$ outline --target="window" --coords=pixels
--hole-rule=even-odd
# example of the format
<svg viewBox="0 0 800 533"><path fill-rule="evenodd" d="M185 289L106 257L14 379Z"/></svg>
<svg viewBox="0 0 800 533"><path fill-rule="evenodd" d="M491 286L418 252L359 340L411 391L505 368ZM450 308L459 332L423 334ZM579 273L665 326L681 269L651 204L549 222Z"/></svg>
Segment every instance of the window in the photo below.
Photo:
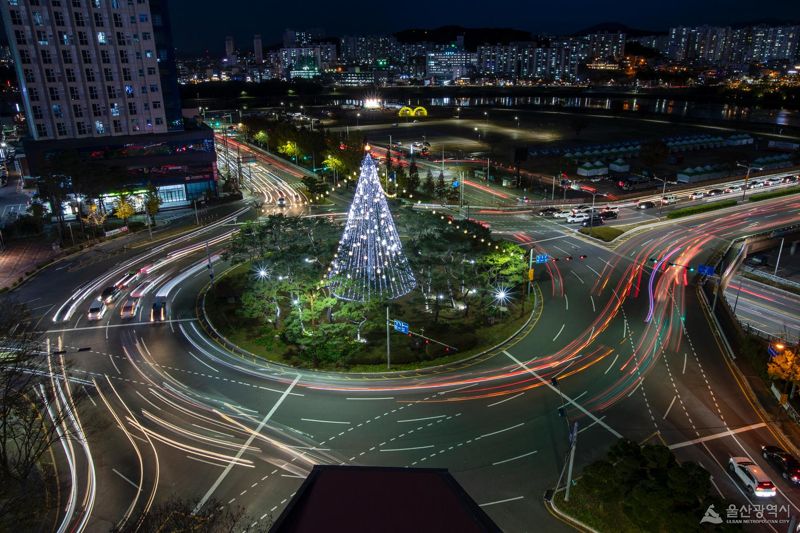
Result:
<svg viewBox="0 0 800 533"><path fill-rule="evenodd" d="M103 51L102 49L100 53L101 57L101 62L106 64L110 63L110 55L109 51L104 49Z"/></svg>
<svg viewBox="0 0 800 533"><path fill-rule="evenodd" d="M84 135L88 134L88 129L86 123L82 122L78 122L76 123L77 133L79 135Z"/></svg>
<svg viewBox="0 0 800 533"><path fill-rule="evenodd" d="M161 107L161 102L159 101L154 101L152 105L153 109L160 109Z"/></svg>
<svg viewBox="0 0 800 533"><path fill-rule="evenodd" d="M90 82L94 82L95 80L95 73L93 69L91 68L87 68L86 67L85 72L86 81Z"/></svg>
<svg viewBox="0 0 800 533"><path fill-rule="evenodd" d="M135 102L128 102L128 114L134 116L132 115L137 115L137 107Z"/></svg>
<svg viewBox="0 0 800 533"><path fill-rule="evenodd" d="M23 64L30 64L31 60L30 54L28 50L22 49L20 51L19 49L20 63Z"/></svg>
<svg viewBox="0 0 800 533"><path fill-rule="evenodd" d="M9 12L10 16L10 20L12 25L23 25L22 18L19 11L17 10L10 10Z"/></svg>
<svg viewBox="0 0 800 533"><path fill-rule="evenodd" d="M59 30L58 33L58 42L65 46L68 46L73 44L73 40L71 35L63 31Z"/></svg>
<svg viewBox="0 0 800 533"><path fill-rule="evenodd" d="M141 86L140 89L140 91L142 95L146 95L147 93L147 87L145 86Z"/></svg>
<svg viewBox="0 0 800 533"><path fill-rule="evenodd" d="M149 118L147 118L146 121L146 128L148 129L152 129L152 120Z"/></svg>
<svg viewBox="0 0 800 533"><path fill-rule="evenodd" d="M121 50L119 51L120 61L121 63L126 64L129 62L129 58L128 51L126 50Z"/></svg>
<svg viewBox="0 0 800 533"><path fill-rule="evenodd" d="M153 76L151 75L156 75L156 68L154 67L148 67L147 70L147 74Z"/></svg>
<svg viewBox="0 0 800 533"><path fill-rule="evenodd" d="M71 50L66 49L62 49L61 52L63 64L70 64L73 62L72 59L72 54Z"/></svg>
<svg viewBox="0 0 800 533"><path fill-rule="evenodd" d="M152 50L145 50L145 52L144 54L146 58L150 59L154 57L153 52Z"/></svg>
<svg viewBox="0 0 800 533"><path fill-rule="evenodd" d="M63 118L63 113L62 108L60 104L53 104L52 107L52 111L53 115L57 118Z"/></svg>
<svg viewBox="0 0 800 533"><path fill-rule="evenodd" d="M99 98L99 94L98 90L96 86L89 86L88 91L90 100L96 100Z"/></svg>
<svg viewBox="0 0 800 533"><path fill-rule="evenodd" d="M163 119L160 117L156 117L155 120L155 124L158 125L163 125Z"/></svg>
<svg viewBox="0 0 800 533"><path fill-rule="evenodd" d="M127 41L123 32L116 32L116 40L119 45L123 46L127 45Z"/></svg>
<svg viewBox="0 0 800 533"><path fill-rule="evenodd" d="M49 50L41 50L40 52L40 56L43 64L52 64L52 56Z"/></svg>
<svg viewBox="0 0 800 533"><path fill-rule="evenodd" d="M107 94L109 98L114 99L118 97L117 93L116 86L111 85L107 85Z"/></svg>
<svg viewBox="0 0 800 533"><path fill-rule="evenodd" d="M119 9L119 0L111 0L111 7L114 9Z"/></svg>
<svg viewBox="0 0 800 533"><path fill-rule="evenodd" d="M38 88L29 88L28 91L28 97L30 101L39 101L39 93Z"/></svg>
<svg viewBox="0 0 800 533"><path fill-rule="evenodd" d="M56 78L55 71L52 69L47 68L49 69L45 69L45 78L48 83L54 83L56 82Z"/></svg>
<svg viewBox="0 0 800 533"><path fill-rule="evenodd" d="M66 68L65 71L66 78L67 82L71 82L72 83L76 82L76 79L75 70L71 68Z"/></svg>
<svg viewBox="0 0 800 533"><path fill-rule="evenodd" d="M79 12L74 12L73 15L75 26L80 27L84 27L85 25L85 20L83 14Z"/></svg>
<svg viewBox="0 0 800 533"><path fill-rule="evenodd" d="M101 32L97 32L97 39L99 44L107 44L106 36L105 32L99 31Z"/></svg>
<svg viewBox="0 0 800 533"><path fill-rule="evenodd" d="M57 128L57 132L59 136L66 136L67 134L67 130L65 125L63 122L59 122L56 124Z"/></svg>
<svg viewBox="0 0 800 533"><path fill-rule="evenodd" d="M114 80L113 72L111 68L104 68L104 77L105 81L110 82Z"/></svg>
<svg viewBox="0 0 800 533"><path fill-rule="evenodd" d="M79 44L85 46L89 45L88 40L88 36L86 32L78 32L78 36Z"/></svg>
<svg viewBox="0 0 800 533"><path fill-rule="evenodd" d="M135 93L132 85L125 85L125 92L126 96L130 97L134 96Z"/></svg>
<svg viewBox="0 0 800 533"><path fill-rule="evenodd" d="M46 31L41 30L37 30L36 33L38 43L42 46L46 46L49 44L48 35Z"/></svg>
<svg viewBox="0 0 800 533"><path fill-rule="evenodd" d="M80 95L78 90L77 87L71 86L69 88L70 99L73 100L80 100Z"/></svg>
<svg viewBox="0 0 800 533"><path fill-rule="evenodd" d="M95 121L95 127L96 133L101 135L105 133L105 127L103 123L104 122L97 120L99 121Z"/></svg>
<svg viewBox="0 0 800 533"><path fill-rule="evenodd" d="M150 110L150 106L148 102L144 102L143 105L143 109L144 111L148 111Z"/></svg>
<svg viewBox="0 0 800 533"><path fill-rule="evenodd" d="M72 0L71 3L71 5L75 8L79 8L81 7L81 3L80 0Z"/></svg>
<svg viewBox="0 0 800 533"><path fill-rule="evenodd" d="M41 26L43 25L43 21L42 16L40 11L33 11L32 15L33 21L35 26Z"/></svg>
<svg viewBox="0 0 800 533"><path fill-rule="evenodd" d="M159 90L158 84L150 84L149 88L151 93L157 93Z"/></svg>
<svg viewBox="0 0 800 533"><path fill-rule="evenodd" d="M92 62L92 58L91 54L89 50L81 50L81 57L84 64L91 64Z"/></svg>
<svg viewBox="0 0 800 533"><path fill-rule="evenodd" d="M95 117L102 116L102 109L100 105L101 104L94 103L93 105L92 103L92 108L93 116Z"/></svg>
<svg viewBox="0 0 800 533"><path fill-rule="evenodd" d="M121 133L122 131L121 121L119 120L113 120L113 124L114 132L117 133Z"/></svg>
<svg viewBox="0 0 800 533"><path fill-rule="evenodd" d="M32 69L25 69L23 70L24 76L24 78L27 83L34 83L36 80L34 72Z"/></svg>
<svg viewBox="0 0 800 533"><path fill-rule="evenodd" d="M45 124L43 123L37 123L36 126L37 136L42 137L47 137L47 129Z"/></svg>
<svg viewBox="0 0 800 533"><path fill-rule="evenodd" d="M119 103L115 102L113 103L112 103L110 108L112 117L113 116L120 116L120 110Z"/></svg>
<svg viewBox="0 0 800 533"><path fill-rule="evenodd" d="M93 4L95 8L99 8L103 5L102 4L101 0L93 0Z"/></svg>
<svg viewBox="0 0 800 533"><path fill-rule="evenodd" d="M132 80L130 68L124 67L122 69L122 73L123 81L130 81Z"/></svg>
<svg viewBox="0 0 800 533"><path fill-rule="evenodd" d="M149 32L142 32L142 39L143 41L147 41L151 40L151 33Z"/></svg>
<svg viewBox="0 0 800 533"><path fill-rule="evenodd" d="M59 101L60 99L60 93L58 88L56 87L50 87L48 88L49 96L51 101Z"/></svg>
<svg viewBox="0 0 800 533"><path fill-rule="evenodd" d="M79 104L74 104L73 107L73 113L74 117L79 118L83 117L83 110L81 105Z"/></svg>
<svg viewBox="0 0 800 533"><path fill-rule="evenodd" d="M60 11L54 11L53 14L54 22L56 26L64 26L65 24L64 14Z"/></svg>
<svg viewBox="0 0 800 533"><path fill-rule="evenodd" d="M153 14L152 17L152 25L155 27L160 27L162 24L162 19L160 14Z"/></svg>
<svg viewBox="0 0 800 533"><path fill-rule="evenodd" d="M34 119L39 120L43 119L43 115L42 110L40 106L32 106L32 111Z"/></svg>
<svg viewBox="0 0 800 533"><path fill-rule="evenodd" d="M113 23L114 27L118 28L122 28L123 26L123 21L122 16L118 13L113 13L112 17L113 19Z"/></svg>
<svg viewBox="0 0 800 533"><path fill-rule="evenodd" d="M27 42L24 31L22 30L16 30L14 31L15 35L15 39L17 44L19 45L23 45L27 44Z"/></svg>
<svg viewBox="0 0 800 533"><path fill-rule="evenodd" d="M142 22L147 22L148 20L148 15L144 13L143 13L139 15L139 21Z"/></svg>
<svg viewBox="0 0 800 533"><path fill-rule="evenodd" d="M104 23L102 13L96 13L98 12L94 13L94 23L96 27L103 27Z"/></svg>

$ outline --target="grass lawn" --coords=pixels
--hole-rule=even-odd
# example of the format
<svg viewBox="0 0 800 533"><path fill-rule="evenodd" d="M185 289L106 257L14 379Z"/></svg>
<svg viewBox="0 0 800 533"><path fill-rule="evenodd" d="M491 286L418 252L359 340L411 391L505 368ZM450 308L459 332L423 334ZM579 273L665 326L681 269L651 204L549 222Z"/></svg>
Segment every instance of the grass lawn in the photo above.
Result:
<svg viewBox="0 0 800 533"><path fill-rule="evenodd" d="M567 514L602 533L610 532L619 533L646 533L642 529L631 522L625 515L619 505L609 505L605 502L600 501L582 492L580 482L571 489L569 502L564 501L565 491L560 491L553 496L559 510Z"/></svg>
<svg viewBox="0 0 800 533"><path fill-rule="evenodd" d="M420 308L424 305L420 296L402 298L392 303L392 317L408 322L412 330L458 348L455 353L433 343L421 346L415 344L413 338L391 331L391 370L411 370L454 362L480 352L505 340L521 327L530 315L533 299L526 303L524 314L519 307L520 299L510 307L505 320L498 320L494 325L477 325L470 320L460 317L461 312L446 308L442 308L438 323L434 323L432 313ZM293 355L295 347L286 343L268 327L258 320L241 316L238 312L241 306L236 296L244 291L251 275L250 264L241 264L221 275L206 297L206 313L214 328L234 344L266 360L284 364L300 364L299 359ZM362 351L345 364L320 368L326 370L344 370L352 372L380 372L386 370L386 342L383 309L378 316L372 318L373 323L381 323L363 334L367 341Z"/></svg>
<svg viewBox="0 0 800 533"><path fill-rule="evenodd" d="M586 228L580 228L580 233L599 239L605 242L610 242L622 234L627 230L619 227L609 226L600 226L602 227Z"/></svg>

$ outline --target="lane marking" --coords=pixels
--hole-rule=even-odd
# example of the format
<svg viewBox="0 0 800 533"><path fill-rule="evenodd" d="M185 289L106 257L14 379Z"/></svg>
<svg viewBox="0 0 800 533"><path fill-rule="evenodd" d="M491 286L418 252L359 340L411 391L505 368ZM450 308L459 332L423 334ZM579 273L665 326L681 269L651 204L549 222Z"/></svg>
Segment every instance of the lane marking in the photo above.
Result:
<svg viewBox="0 0 800 533"><path fill-rule="evenodd" d="M381 449L380 452L386 452L407 451L433 448L435 446L433 445L427 445L425 446L403 448Z"/></svg>
<svg viewBox="0 0 800 533"><path fill-rule="evenodd" d="M679 443L673 444L668 446L670 450L690 446L696 444L703 443L707 441L726 437L764 427L766 427L766 423L762 422L732 430L728 430L715 434Z"/></svg>
<svg viewBox="0 0 800 533"><path fill-rule="evenodd" d="M622 435L582 406L564 394L550 383L551 382L543 378L537 373L524 364L507 351L503 350L504 354L519 365L523 369L538 379L542 383L558 394L564 400L578 409L585 415L589 417L608 431L617 438L622 438Z"/></svg>
<svg viewBox="0 0 800 533"><path fill-rule="evenodd" d="M526 457L537 453L538 451L539 450L535 450L518 456L503 460L492 463L492 466L494 466L506 463Z"/></svg>
<svg viewBox="0 0 800 533"><path fill-rule="evenodd" d="M365 397L361 398L355 397L347 397L346 400L359 401L380 400L392 400L395 398L391 397Z"/></svg>
<svg viewBox="0 0 800 533"><path fill-rule="evenodd" d="M581 284L584 284L584 282L580 276L573 270L574 271L571 271L574 276L579 280Z"/></svg>
<svg viewBox="0 0 800 533"><path fill-rule="evenodd" d="M524 392L521 392L517 394L494 403L487 405L487 407L490 407L498 405L516 398L524 394Z"/></svg>
<svg viewBox="0 0 800 533"><path fill-rule="evenodd" d="M566 307L567 312L569 309L569 304L567 294L565 291L564 295Z"/></svg>
<svg viewBox="0 0 800 533"><path fill-rule="evenodd" d="M565 324L562 324L562 325L557 334L554 336L553 341L554 342L560 335L564 329L565 328Z"/></svg>
<svg viewBox="0 0 800 533"><path fill-rule="evenodd" d="M188 352L193 358L213 371L218 373L219 371L215 368L202 360L197 356L191 352Z"/></svg>
<svg viewBox="0 0 800 533"><path fill-rule="evenodd" d="M515 497L497 501L484 503L485 504L480 504L479 507L483 507L490 506L498 504L503 503L520 500L524 498L524 496L517 496L519 497Z"/></svg>
<svg viewBox="0 0 800 533"><path fill-rule="evenodd" d="M605 374L607 374L613 367L617 360L619 356L619 353L617 353L609 366L604 373Z"/></svg>
<svg viewBox="0 0 800 533"><path fill-rule="evenodd" d="M674 395L672 400L669 405L665 413L662 418L662 420L665 420L669 413L674 403L677 398L677 394L675 395Z"/></svg>
<svg viewBox="0 0 800 533"><path fill-rule="evenodd" d="M141 325L149 325L152 323L148 321L143 321L141 322L128 322L120 324L111 324L95 326L88 326L46 330L42 333L59 333L75 331L94 330L109 328L131 327ZM171 319L159 323L171 323L194 322L198 320L197 318L184 318L180 319ZM77 324L79 322L80 318L76 323Z"/></svg>
<svg viewBox="0 0 800 533"><path fill-rule="evenodd" d="M334 421L326 420L314 419L302 418L299 420L303 421L312 422L324 423L333 424L338 424L349 425L350 423L351 422L343 421Z"/></svg>
<svg viewBox="0 0 800 533"><path fill-rule="evenodd" d="M139 491L141 490L138 485L121 473L115 468L112 468L112 471L118 475L120 477Z"/></svg>
<svg viewBox="0 0 800 533"><path fill-rule="evenodd" d="M290 385L286 389L259 424L255 430L251 432L250 436L240 448L233 460L228 463L225 469L194 508L192 514L196 514L204 505L232 469L234 465L242 456L273 415L299 381L302 375L298 374Z"/></svg>
<svg viewBox="0 0 800 533"><path fill-rule="evenodd" d="M683 365L682 374L685 374L687 362L687 359L688 355L685 351L684 356L684 360Z"/></svg>
<svg viewBox="0 0 800 533"><path fill-rule="evenodd" d="M592 306L593 312L596 312L596 309L595 302L592 295L590 295L590 298Z"/></svg>
<svg viewBox="0 0 800 533"><path fill-rule="evenodd" d="M443 418L447 415L438 415L434 416L426 417L413 419L399 420L396 422L400 423L413 422L429 420Z"/></svg>
<svg viewBox="0 0 800 533"><path fill-rule="evenodd" d="M592 422L592 423L584 427L578 431L578 435L579 434L589 429L598 423L596 422ZM601 420L605 419L607 417L604 415L598 419L598 421Z"/></svg>
<svg viewBox="0 0 800 533"><path fill-rule="evenodd" d="M505 432L511 430L512 430L521 426L525 424L523 423L519 423L519 424L493 432L481 435L478 437L476 437L476 440L479 439Z"/></svg>

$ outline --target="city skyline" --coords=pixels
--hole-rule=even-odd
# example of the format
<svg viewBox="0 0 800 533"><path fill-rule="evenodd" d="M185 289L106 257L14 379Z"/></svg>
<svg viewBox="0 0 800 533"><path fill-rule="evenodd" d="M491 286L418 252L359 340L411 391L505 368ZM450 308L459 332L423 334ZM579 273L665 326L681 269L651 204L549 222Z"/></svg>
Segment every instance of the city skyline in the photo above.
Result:
<svg viewBox="0 0 800 533"><path fill-rule="evenodd" d="M439 2L428 3L420 10L376 10L365 25L363 15L356 15L358 4L347 4L332 12L320 2L311 1L301 18L293 16L291 10L233 1L223 13L214 11L215 5L208 1L173 0L169 5L173 15L175 45L179 54L194 54L207 51L211 54L221 54L225 37L232 34L237 47L250 49L253 34L261 34L265 47L279 43L285 28L297 29L324 28L330 36L387 34L414 28L431 29L448 25L458 25L466 27L509 27L538 34L571 34L598 24L615 23L642 30L664 32L671 26L688 25L738 25L763 21L788 23L800 20L800 5L787 6L785 1L770 0L757 5L739 0L727 3L724 10L713 3L701 5L685 0L672 3L668 12L641 9L631 0L606 4L593 3L587 0L580 0L568 11L545 7L535 10L518 0L508 0L488 13L476 0L467 0L454 12L447 4ZM215 23L198 32L198 28L212 11ZM248 9L251 16L241 18L238 4Z"/></svg>

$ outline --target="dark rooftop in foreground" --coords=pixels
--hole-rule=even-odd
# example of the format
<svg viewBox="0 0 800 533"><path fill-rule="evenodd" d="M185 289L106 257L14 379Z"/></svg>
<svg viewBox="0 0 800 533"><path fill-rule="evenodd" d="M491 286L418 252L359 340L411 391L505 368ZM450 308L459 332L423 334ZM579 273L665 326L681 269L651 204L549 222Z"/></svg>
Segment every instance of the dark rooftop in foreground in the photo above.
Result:
<svg viewBox="0 0 800 533"><path fill-rule="evenodd" d="M277 533L330 531L400 533L414 533L456 531L460 533L501 531L464 490L446 469L354 466L316 465L273 525L271 531Z"/></svg>

